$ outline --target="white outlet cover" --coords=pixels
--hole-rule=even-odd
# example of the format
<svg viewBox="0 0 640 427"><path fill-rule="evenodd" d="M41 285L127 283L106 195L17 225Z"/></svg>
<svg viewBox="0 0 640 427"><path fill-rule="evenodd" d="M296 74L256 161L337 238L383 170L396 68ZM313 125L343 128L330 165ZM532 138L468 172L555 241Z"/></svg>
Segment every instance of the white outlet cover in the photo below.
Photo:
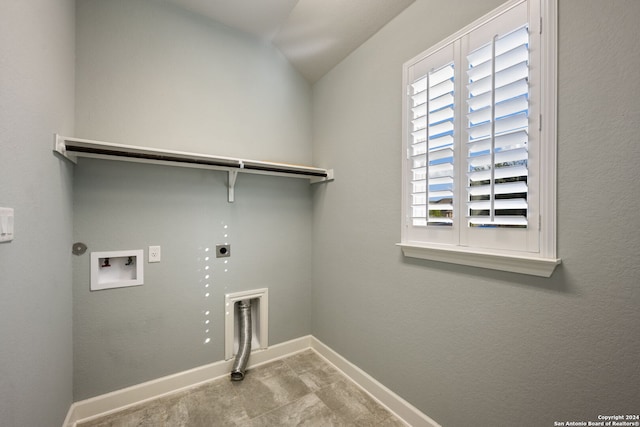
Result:
<svg viewBox="0 0 640 427"><path fill-rule="evenodd" d="M160 262L161 260L161 247L159 246L149 246L148 257L148 261L149 263L153 263Z"/></svg>

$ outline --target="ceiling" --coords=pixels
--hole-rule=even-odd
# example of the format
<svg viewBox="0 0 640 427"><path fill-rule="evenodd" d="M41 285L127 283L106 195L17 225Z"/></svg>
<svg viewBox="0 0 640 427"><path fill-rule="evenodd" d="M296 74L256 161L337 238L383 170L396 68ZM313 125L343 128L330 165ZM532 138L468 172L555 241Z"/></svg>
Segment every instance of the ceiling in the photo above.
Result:
<svg viewBox="0 0 640 427"><path fill-rule="evenodd" d="M416 0L168 0L173 3L226 25L243 31L270 42L280 50L292 64L309 82L314 83L403 10Z"/></svg>

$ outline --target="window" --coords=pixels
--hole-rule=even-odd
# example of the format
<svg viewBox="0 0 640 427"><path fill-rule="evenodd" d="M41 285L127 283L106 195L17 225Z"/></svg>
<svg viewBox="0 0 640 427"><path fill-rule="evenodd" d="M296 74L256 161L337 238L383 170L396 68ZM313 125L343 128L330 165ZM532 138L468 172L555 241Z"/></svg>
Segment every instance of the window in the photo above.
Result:
<svg viewBox="0 0 640 427"><path fill-rule="evenodd" d="M556 258L555 226L556 126L556 0L514 0L509 2L408 62L404 66L404 96L403 221L401 246L405 256L415 257L549 277L560 260Z"/></svg>

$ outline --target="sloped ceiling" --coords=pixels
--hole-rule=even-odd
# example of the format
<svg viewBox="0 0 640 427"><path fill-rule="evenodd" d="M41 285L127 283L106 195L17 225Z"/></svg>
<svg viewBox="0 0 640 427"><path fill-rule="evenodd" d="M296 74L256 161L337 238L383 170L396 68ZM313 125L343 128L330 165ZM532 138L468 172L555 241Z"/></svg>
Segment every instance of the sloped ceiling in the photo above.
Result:
<svg viewBox="0 0 640 427"><path fill-rule="evenodd" d="M292 64L309 82L314 83L403 10L416 0L168 0L173 3L226 25L246 32L271 42L285 55Z"/></svg>

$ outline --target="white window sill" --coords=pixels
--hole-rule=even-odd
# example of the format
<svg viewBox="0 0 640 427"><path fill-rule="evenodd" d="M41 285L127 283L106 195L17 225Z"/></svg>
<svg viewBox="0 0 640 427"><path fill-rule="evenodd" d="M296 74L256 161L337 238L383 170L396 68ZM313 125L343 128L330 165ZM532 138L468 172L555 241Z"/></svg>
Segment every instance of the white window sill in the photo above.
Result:
<svg viewBox="0 0 640 427"><path fill-rule="evenodd" d="M404 256L477 267L518 273L543 277L550 277L557 266L561 263L561 259L550 258L542 258L508 255L476 251L458 247L452 248L421 246L410 244L400 243L398 244L402 249Z"/></svg>

